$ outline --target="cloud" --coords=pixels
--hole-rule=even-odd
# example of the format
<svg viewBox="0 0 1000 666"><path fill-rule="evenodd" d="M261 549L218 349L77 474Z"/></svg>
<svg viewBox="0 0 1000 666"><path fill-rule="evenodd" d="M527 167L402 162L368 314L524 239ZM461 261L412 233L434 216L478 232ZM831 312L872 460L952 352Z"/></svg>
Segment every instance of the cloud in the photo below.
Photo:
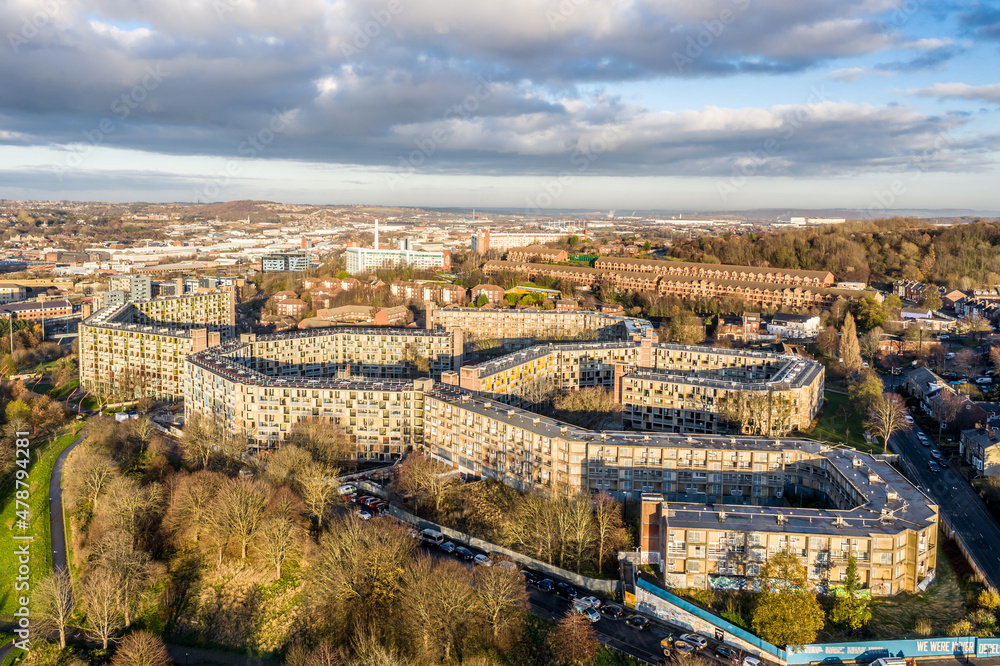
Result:
<svg viewBox="0 0 1000 666"><path fill-rule="evenodd" d="M954 82L950 83L938 83L928 88L904 91L908 94L941 99L962 99L977 100L1000 103L1000 84L969 85L964 83Z"/></svg>
<svg viewBox="0 0 1000 666"><path fill-rule="evenodd" d="M981 2L976 2L960 14L960 22L971 34L980 39L995 41L1000 41L1000 8Z"/></svg>

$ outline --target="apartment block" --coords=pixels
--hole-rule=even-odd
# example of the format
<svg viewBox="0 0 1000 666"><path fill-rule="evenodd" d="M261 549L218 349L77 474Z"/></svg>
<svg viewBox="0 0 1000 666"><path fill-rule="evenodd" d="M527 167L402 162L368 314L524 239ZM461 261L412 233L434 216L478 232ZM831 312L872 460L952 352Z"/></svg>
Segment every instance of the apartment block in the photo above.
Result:
<svg viewBox="0 0 1000 666"><path fill-rule="evenodd" d="M309 270L311 266L311 254L306 251L301 252L291 252L266 254L261 257L261 271L265 273L270 272L300 272Z"/></svg>
<svg viewBox="0 0 1000 666"><path fill-rule="evenodd" d="M5 304L22 301L27 298L27 291L25 287L19 284L6 282L8 283L0 283L0 304Z"/></svg>
<svg viewBox="0 0 1000 666"><path fill-rule="evenodd" d="M526 247L517 247L509 249L506 254L506 260L513 261L533 262L537 261L550 262L564 262L568 261L568 254L566 250L546 247L542 245L535 245Z"/></svg>
<svg viewBox="0 0 1000 666"><path fill-rule="evenodd" d="M491 249L504 251L514 248L559 241L567 237L565 233L539 232L494 232L488 229L480 229L472 239L472 249L483 255Z"/></svg>
<svg viewBox="0 0 1000 666"><path fill-rule="evenodd" d="M401 265L434 270L439 269L449 270L451 266L451 259L450 250L383 249L352 247L345 250L346 271L353 274L367 272L382 268L394 268Z"/></svg>
<svg viewBox="0 0 1000 666"><path fill-rule="evenodd" d="M183 395L184 358L190 354L231 339L235 333L235 307L233 289L227 288L215 292L166 298L143 302L129 302L102 308L79 324L80 378L81 388L103 397L116 396L125 399L148 395L157 399L174 400Z"/></svg>
<svg viewBox="0 0 1000 666"><path fill-rule="evenodd" d="M431 329L461 329L466 337L466 353L474 355L477 340L494 340L506 350L516 350L531 346L538 340L617 340L638 339L652 335L652 324L646 320L582 310L571 311L523 309L496 309L449 307L444 308L428 307L426 314L426 328Z"/></svg>

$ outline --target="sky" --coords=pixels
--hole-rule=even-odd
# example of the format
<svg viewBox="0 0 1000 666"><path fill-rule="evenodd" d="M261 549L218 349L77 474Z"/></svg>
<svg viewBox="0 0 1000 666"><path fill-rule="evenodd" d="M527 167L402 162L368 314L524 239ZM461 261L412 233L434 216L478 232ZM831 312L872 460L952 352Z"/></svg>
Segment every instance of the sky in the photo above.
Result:
<svg viewBox="0 0 1000 666"><path fill-rule="evenodd" d="M1000 211L997 160L1000 149L1000 3L921 0L158 0L5 0L0 5L0 198L196 202L261 199L293 203L508 207L536 214L556 208L695 210L736 210L767 207Z"/></svg>

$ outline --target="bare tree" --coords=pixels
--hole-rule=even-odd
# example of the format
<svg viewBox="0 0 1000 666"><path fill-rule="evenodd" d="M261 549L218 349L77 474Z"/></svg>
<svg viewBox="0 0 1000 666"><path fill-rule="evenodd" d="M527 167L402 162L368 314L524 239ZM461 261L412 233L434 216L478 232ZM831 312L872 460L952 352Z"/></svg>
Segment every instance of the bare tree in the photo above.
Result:
<svg viewBox="0 0 1000 666"><path fill-rule="evenodd" d="M622 405L616 400L613 392L599 387L588 387L573 391L567 391L557 396L553 402L556 418L584 428L601 429L621 420Z"/></svg>
<svg viewBox="0 0 1000 666"><path fill-rule="evenodd" d="M140 446L140 450L145 450L152 436L156 431L156 427L151 419L147 417L142 417L130 421L130 430L132 435L138 442Z"/></svg>
<svg viewBox="0 0 1000 666"><path fill-rule="evenodd" d="M321 527L328 508L336 496L338 470L322 463L311 463L296 475L296 485L310 515L315 518L317 524Z"/></svg>
<svg viewBox="0 0 1000 666"><path fill-rule="evenodd" d="M868 409L865 425L877 436L883 438L883 452L887 451L889 437L905 426L905 406L900 395L890 392L884 392L880 398L872 402Z"/></svg>
<svg viewBox="0 0 1000 666"><path fill-rule="evenodd" d="M600 492L594 498L595 507L594 511L595 527L597 537L598 557L597 567L600 572L603 568L606 554L616 553L617 551L626 547L628 543L628 533L624 526L621 505L613 500L606 492Z"/></svg>
<svg viewBox="0 0 1000 666"><path fill-rule="evenodd" d="M874 368L875 359L879 355L881 343L885 333L881 327L875 326L860 338L859 342L861 354L868 359L870 366Z"/></svg>
<svg viewBox="0 0 1000 666"><path fill-rule="evenodd" d="M482 617L486 626L491 628L494 641L498 640L505 633L515 630L523 620L523 610L528 608L528 597L523 577L516 569L498 566L480 567L476 572L475 580L476 596L474 607L476 613Z"/></svg>
<svg viewBox="0 0 1000 666"><path fill-rule="evenodd" d="M37 584L37 591L35 595L36 604L36 612L38 616L39 628L43 633L57 632L59 636L60 649L64 649L66 645L66 628L74 611L72 582L66 569L58 566L53 573L40 580Z"/></svg>
<svg viewBox="0 0 1000 666"><path fill-rule="evenodd" d="M425 556L416 559L407 569L400 601L403 617L420 655L429 663L450 663L452 656L452 650L461 639L468 634L469 610L475 599L471 572L456 561L440 562Z"/></svg>
<svg viewBox="0 0 1000 666"><path fill-rule="evenodd" d="M280 579L285 561L296 553L301 539L301 530L295 522L286 516L274 516L266 520L258 532L255 542L255 548L263 561L275 569L275 578Z"/></svg>
<svg viewBox="0 0 1000 666"><path fill-rule="evenodd" d="M108 487L107 497L108 505L106 510L113 525L129 534L135 543L141 543L149 530L153 528L158 518L162 516L165 509L165 494L161 485L156 482L142 486L129 477L118 477L111 481Z"/></svg>
<svg viewBox="0 0 1000 666"><path fill-rule="evenodd" d="M590 552L596 539L596 534L593 513L591 509L590 498L588 494L577 494L566 499L567 509L567 518L569 522L569 541L572 547L577 573L581 571L584 555Z"/></svg>
<svg viewBox="0 0 1000 666"><path fill-rule="evenodd" d="M456 484L456 479L450 468L445 467L439 463L419 452L411 452L398 467L395 484L396 491L401 494L415 496L418 502L432 501L436 512L440 512L443 500L448 493Z"/></svg>
<svg viewBox="0 0 1000 666"><path fill-rule="evenodd" d="M171 666L173 662L170 657L163 641L160 637L147 630L140 630L126 636L121 642L111 662L111 666Z"/></svg>
<svg viewBox="0 0 1000 666"><path fill-rule="evenodd" d="M101 541L95 552L97 565L110 572L116 577L118 586L120 607L125 627L130 627L141 597L151 579L151 560L147 552L136 549L131 536L121 530L107 534Z"/></svg>
<svg viewBox="0 0 1000 666"><path fill-rule="evenodd" d="M940 440L941 434L945 426L950 424L955 420L959 413L963 400L958 394L951 390L946 388L939 391L933 399L932 414L939 424L939 430L938 439Z"/></svg>
<svg viewBox="0 0 1000 666"><path fill-rule="evenodd" d="M571 612L559 622L552 636L553 650L559 664L566 666L586 666L592 663L600 646L590 622L580 614Z"/></svg>
<svg viewBox="0 0 1000 666"><path fill-rule="evenodd" d="M88 447L84 447L74 456L76 459L73 464L74 473L67 475L70 487L77 486L82 497L90 502L96 512L99 497L101 493L113 479L119 476L118 468L108 456L93 451Z"/></svg>
<svg viewBox="0 0 1000 666"><path fill-rule="evenodd" d="M350 438L341 427L334 423L329 419L314 417L301 420L293 425L290 431L288 443L297 446L310 453L315 460L331 464L338 464L352 457L354 446Z"/></svg>
<svg viewBox="0 0 1000 666"><path fill-rule="evenodd" d="M103 649L107 649L110 641L123 626L123 617L120 610L118 581L113 572L102 568L96 568L90 574L83 586L82 599L82 609L86 617L86 632L92 639L101 641Z"/></svg>
<svg viewBox="0 0 1000 666"><path fill-rule="evenodd" d="M246 558L249 545L264 521L264 510L268 503L268 487L262 482L241 477L230 481L221 490L217 498L217 509L219 522L225 531L226 536L240 545L241 559Z"/></svg>
<svg viewBox="0 0 1000 666"><path fill-rule="evenodd" d="M209 522L209 515L213 511L216 496L226 480L222 475L205 470L201 470L192 474L182 477L173 488L164 523L174 534L176 538L183 538L198 543Z"/></svg>

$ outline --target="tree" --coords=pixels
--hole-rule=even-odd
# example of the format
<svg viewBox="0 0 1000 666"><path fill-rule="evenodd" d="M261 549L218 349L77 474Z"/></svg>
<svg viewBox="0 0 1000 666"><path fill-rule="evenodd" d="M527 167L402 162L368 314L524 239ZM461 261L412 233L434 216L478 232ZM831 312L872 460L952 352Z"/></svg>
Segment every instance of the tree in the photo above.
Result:
<svg viewBox="0 0 1000 666"><path fill-rule="evenodd" d="M311 463L297 474L296 478L298 491L311 516L315 518L320 529L328 507L336 497L337 483L336 478L338 474L337 470L321 463Z"/></svg>
<svg viewBox="0 0 1000 666"><path fill-rule="evenodd" d="M480 294L475 301L475 307L482 307L489 303L489 299L486 294Z"/></svg>
<svg viewBox="0 0 1000 666"><path fill-rule="evenodd" d="M958 394L947 388L941 390L933 397L932 410L932 416L939 422L939 432L938 439L940 440L941 434L946 425L949 426L955 420L959 413L963 400Z"/></svg>
<svg viewBox="0 0 1000 666"><path fill-rule="evenodd" d="M113 526L126 532L135 543L142 543L148 532L152 530L165 509L165 495L161 484L153 483L143 486L129 477L117 477L108 484L106 512Z"/></svg>
<svg viewBox="0 0 1000 666"><path fill-rule="evenodd" d="M528 608L528 596L522 575L513 567L494 566L477 568L475 579L476 587L473 609L475 613L482 617L486 626L490 628L495 642L505 633L513 631L522 622L522 612Z"/></svg>
<svg viewBox="0 0 1000 666"><path fill-rule="evenodd" d="M873 370L863 368L848 385L848 393L851 403L859 413L864 414L871 405L875 404L883 393L884 386L881 380Z"/></svg>
<svg viewBox="0 0 1000 666"><path fill-rule="evenodd" d="M939 292L938 288L932 285L927 285L921 303L922 307L935 311L940 310L943 304Z"/></svg>
<svg viewBox="0 0 1000 666"><path fill-rule="evenodd" d="M887 451L888 441L895 432L906 426L904 417L906 410L902 399L897 393L885 392L868 407L865 425L875 436L882 438L883 442L883 452Z"/></svg>
<svg viewBox="0 0 1000 666"><path fill-rule="evenodd" d="M117 576L111 571L101 568L95 568L90 574L83 586L82 595L82 608L86 618L85 632L93 639L101 641L103 649L107 649L109 643L124 624L120 608Z"/></svg>
<svg viewBox="0 0 1000 666"><path fill-rule="evenodd" d="M586 387L578 390L566 391L557 395L553 401L556 419L589 429L598 429L609 426L614 422L620 422L622 406L615 398L614 393L599 387Z"/></svg>
<svg viewBox="0 0 1000 666"><path fill-rule="evenodd" d="M836 329L831 326L826 326L819 334L817 340L817 344L821 352L827 357L831 357L837 352L838 336Z"/></svg>
<svg viewBox="0 0 1000 666"><path fill-rule="evenodd" d="M879 354L884 333L881 327L875 326L860 338L859 343L861 352L868 360L870 366L874 367L875 363L875 359Z"/></svg>
<svg viewBox="0 0 1000 666"><path fill-rule="evenodd" d="M990 348L989 356L990 360L993 365L994 370L997 375L1000 375L1000 346L994 346Z"/></svg>
<svg viewBox="0 0 1000 666"><path fill-rule="evenodd" d="M445 467L431 458L419 452L411 452L399 466L395 482L395 490L402 495L411 495L415 497L418 504L429 501L433 503L435 513L440 512L442 503L446 495L455 485L456 479L451 469Z"/></svg>
<svg viewBox="0 0 1000 666"><path fill-rule="evenodd" d="M954 361L955 370L962 376L967 379L972 375L980 360L980 355L976 350L965 348L960 350L955 354Z"/></svg>
<svg viewBox="0 0 1000 666"><path fill-rule="evenodd" d="M111 662L111 666L171 666L173 662L170 657L163 641L160 637L147 630L140 630L126 636L121 642Z"/></svg>
<svg viewBox="0 0 1000 666"><path fill-rule="evenodd" d="M691 345L696 344L705 340L705 331L704 320L691 312L682 312L671 319L671 326L672 340L677 343Z"/></svg>
<svg viewBox="0 0 1000 666"><path fill-rule="evenodd" d="M256 550L264 561L275 570L275 579L281 579L283 565L288 558L296 553L301 535L301 529L292 519L286 516L275 516L266 520L259 531L255 543Z"/></svg>
<svg viewBox="0 0 1000 666"><path fill-rule="evenodd" d="M43 633L56 632L59 637L60 649L64 649L66 645L66 628L74 611L72 582L66 568L58 567L55 571L38 582L35 597L39 628Z"/></svg>
<svg viewBox="0 0 1000 666"><path fill-rule="evenodd" d="M860 594L862 586L858 573L857 560L853 552L848 559L846 577L843 584L844 596L838 596L831 613L830 619L835 622L847 625L852 631L856 631L868 623L871 619L872 615L869 609L869 598Z"/></svg>
<svg viewBox="0 0 1000 666"><path fill-rule="evenodd" d="M646 240L643 245L643 251L648 253L650 250L652 246L651 247L651 242L648 240Z"/></svg>
<svg viewBox="0 0 1000 666"><path fill-rule="evenodd" d="M241 559L246 559L248 547L263 522L265 508L268 501L267 486L262 482L241 477L230 481L220 492L217 499L218 520L228 538L235 541L240 547Z"/></svg>
<svg viewBox="0 0 1000 666"><path fill-rule="evenodd" d="M586 666L592 663L600 647L593 628L589 620L579 613L571 612L558 623L556 628L552 635L552 644L555 658L559 664L566 666Z"/></svg>
<svg viewBox="0 0 1000 666"><path fill-rule="evenodd" d="M816 633L824 624L824 613L813 592L809 589L805 566L791 552L778 552L770 557L762 568L759 578L762 588L752 619L752 628L764 640L780 646L798 646L815 642Z"/></svg>
<svg viewBox="0 0 1000 666"><path fill-rule="evenodd" d="M96 565L108 571L115 576L119 592L120 608L125 628L129 627L136 612L141 596L151 579L151 560L146 552L135 549L131 536L121 531L110 532L103 538L95 551Z"/></svg>
<svg viewBox="0 0 1000 666"><path fill-rule="evenodd" d="M974 334L977 339L982 340L983 334L992 331L992 326L988 320L980 316L978 312L974 313L963 318L958 321L958 325L959 329L965 332Z"/></svg>
<svg viewBox="0 0 1000 666"><path fill-rule="evenodd" d="M622 506L618 503L608 494L603 491L594 496L594 514L597 537L598 558L597 567L599 571L603 570L606 555L615 555L617 551L625 548L629 545L628 534L623 522Z"/></svg>
<svg viewBox="0 0 1000 666"><path fill-rule="evenodd" d="M850 375L862 368L862 362L859 343L854 320L849 311L845 316L844 324L841 330L840 352L842 364L845 374Z"/></svg>
<svg viewBox="0 0 1000 666"><path fill-rule="evenodd" d="M884 326L888 318L882 303L878 302L873 296L867 294L858 305L858 320L864 328L869 329Z"/></svg>
<svg viewBox="0 0 1000 666"><path fill-rule="evenodd" d="M420 556L406 570L400 601L402 616L420 656L429 663L447 663L451 661L453 647L468 633L471 616L469 611L475 600L471 571L454 561L439 562L429 556Z"/></svg>

